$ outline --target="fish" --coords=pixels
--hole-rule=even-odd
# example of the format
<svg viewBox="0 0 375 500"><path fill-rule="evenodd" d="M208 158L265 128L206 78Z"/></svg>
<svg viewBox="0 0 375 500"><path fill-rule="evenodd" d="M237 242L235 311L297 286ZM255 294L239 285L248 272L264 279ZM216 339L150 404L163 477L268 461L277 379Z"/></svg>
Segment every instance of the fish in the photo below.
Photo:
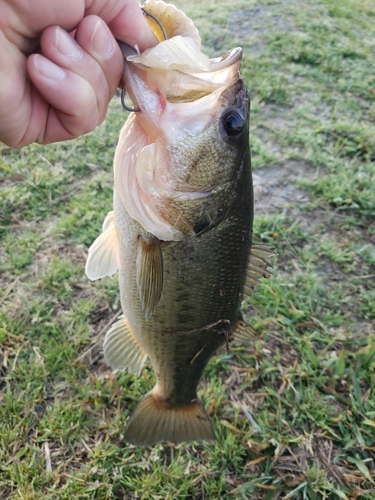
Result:
<svg viewBox="0 0 375 500"><path fill-rule="evenodd" d="M143 8L159 20L165 33L150 15L146 18L159 43L153 48L127 55L124 65L124 79L126 90L138 111L130 114L121 131L114 158L114 187L113 208L104 221L102 232L89 249L85 270L89 280L95 280L118 272L122 315L106 334L103 345L105 361L113 369L139 375L148 357L156 376L156 386L139 401L126 426L124 440L137 446L152 446L160 442L215 440L213 425L197 394L197 387L207 363L217 350L233 341L254 341L254 332L241 315L240 308L244 297L252 295L261 278L269 276L271 248L266 244L253 242L253 193L249 141L249 95L240 73L242 49L237 46L222 57L210 59L202 52L199 32L190 19L179 9L162 1L148 0Z"/></svg>

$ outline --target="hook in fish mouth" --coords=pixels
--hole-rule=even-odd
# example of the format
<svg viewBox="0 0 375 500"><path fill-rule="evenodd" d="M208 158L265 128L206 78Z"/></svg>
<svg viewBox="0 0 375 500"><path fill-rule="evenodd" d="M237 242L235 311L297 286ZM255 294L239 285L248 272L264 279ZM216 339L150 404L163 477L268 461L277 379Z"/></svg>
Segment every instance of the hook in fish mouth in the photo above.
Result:
<svg viewBox="0 0 375 500"><path fill-rule="evenodd" d="M168 37L164 27L160 20L154 15L149 12L144 8L142 8L143 15L150 17L157 23L161 30L163 34L165 40L168 40ZM139 108L131 108L127 106L125 102L126 92L125 85L123 85L121 92L121 103L124 109L130 112L138 112L142 110ZM131 52L135 52L133 48L126 44L122 42L118 42L122 51L124 58Z"/></svg>
<svg viewBox="0 0 375 500"><path fill-rule="evenodd" d="M125 88L125 84L123 84L121 92L121 101L122 107L126 110L130 112L138 112L142 110L139 108L131 108L126 105L125 100L126 92Z"/></svg>
<svg viewBox="0 0 375 500"><path fill-rule="evenodd" d="M164 27L160 20L154 15L149 12L144 8L141 9L144 15L150 17L157 23L161 30L163 34L165 40L168 40L168 37Z"/></svg>

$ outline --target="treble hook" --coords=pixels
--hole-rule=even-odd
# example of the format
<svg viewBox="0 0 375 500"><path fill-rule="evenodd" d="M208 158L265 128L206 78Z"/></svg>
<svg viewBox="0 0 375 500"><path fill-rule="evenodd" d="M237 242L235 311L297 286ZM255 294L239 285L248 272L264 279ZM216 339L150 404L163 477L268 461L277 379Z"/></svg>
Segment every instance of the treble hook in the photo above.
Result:
<svg viewBox="0 0 375 500"><path fill-rule="evenodd" d="M165 40L169 40L167 34L163 25L157 17L149 12L144 8L141 9L145 16L149 16L150 17L157 23L161 30ZM140 108L131 108L126 105L125 100L126 94L125 85L123 85L121 92L121 103L124 109L130 112L137 112L141 111ZM120 49L121 47L124 53L123 47L125 46L129 49L131 48L125 44L119 41Z"/></svg>

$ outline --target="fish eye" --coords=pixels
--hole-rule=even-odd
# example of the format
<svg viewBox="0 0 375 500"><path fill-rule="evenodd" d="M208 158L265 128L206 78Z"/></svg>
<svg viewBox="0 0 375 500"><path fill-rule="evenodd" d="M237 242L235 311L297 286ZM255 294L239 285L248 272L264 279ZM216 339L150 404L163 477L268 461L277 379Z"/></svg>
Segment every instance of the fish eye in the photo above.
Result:
<svg viewBox="0 0 375 500"><path fill-rule="evenodd" d="M225 131L228 137L235 137L239 135L242 131L245 125L246 120L242 114L236 109L233 109L228 111L223 115L222 119L222 123Z"/></svg>

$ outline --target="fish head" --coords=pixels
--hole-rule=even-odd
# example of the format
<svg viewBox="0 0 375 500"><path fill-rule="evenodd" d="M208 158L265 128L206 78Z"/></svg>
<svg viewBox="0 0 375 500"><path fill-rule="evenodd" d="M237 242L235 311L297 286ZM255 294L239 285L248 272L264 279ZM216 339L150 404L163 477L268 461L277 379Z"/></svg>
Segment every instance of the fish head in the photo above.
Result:
<svg viewBox="0 0 375 500"><path fill-rule="evenodd" d="M132 114L124 126L115 158L115 185L129 214L141 224L146 231L165 241L181 241L196 235L197 222L203 216L215 225L235 195L234 183L238 182L238 172L243 168L244 157L248 157L249 130L249 98L240 73L242 48L234 48L223 57L210 59L202 53L191 26L188 33L175 35L140 54L128 56L125 64L124 77L126 88L134 104L140 111Z"/></svg>

